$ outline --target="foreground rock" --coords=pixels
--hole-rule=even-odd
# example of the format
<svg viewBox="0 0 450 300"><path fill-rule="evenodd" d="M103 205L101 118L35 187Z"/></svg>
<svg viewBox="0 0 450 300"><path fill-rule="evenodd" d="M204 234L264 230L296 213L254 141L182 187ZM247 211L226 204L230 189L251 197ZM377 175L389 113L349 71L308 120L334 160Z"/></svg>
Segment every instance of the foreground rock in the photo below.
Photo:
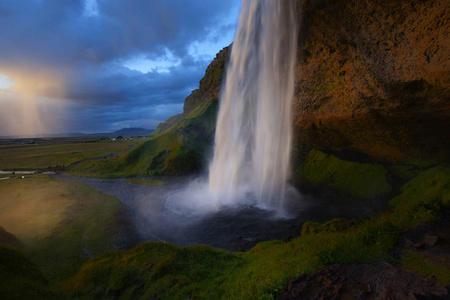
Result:
<svg viewBox="0 0 450 300"><path fill-rule="evenodd" d="M283 290L280 299L437 299L446 299L450 297L448 287L438 287L433 280L421 277L409 271L395 267L387 263L370 264L364 263L353 262L348 264L338 264L321 270L311 275L302 275L290 281Z"/></svg>
<svg viewBox="0 0 450 300"><path fill-rule="evenodd" d="M310 275L302 275L288 282L282 292L280 299L450 299L450 281L440 285L436 278L430 278L421 276L408 270L397 267L385 262L374 264L353 262L346 264L337 264L318 271ZM410 265L405 261L405 256L413 254L417 257L423 257L427 265L431 267L440 266L450 271L450 226L449 209L444 212L441 220L422 223L407 231L401 240L390 253L392 260L398 261L402 265L415 271L416 262Z"/></svg>

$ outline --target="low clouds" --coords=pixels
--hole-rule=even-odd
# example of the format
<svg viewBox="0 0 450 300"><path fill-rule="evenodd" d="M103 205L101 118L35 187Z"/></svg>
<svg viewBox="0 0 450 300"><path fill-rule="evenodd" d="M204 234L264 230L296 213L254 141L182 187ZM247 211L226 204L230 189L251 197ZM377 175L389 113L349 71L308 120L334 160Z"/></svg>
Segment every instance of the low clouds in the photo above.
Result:
<svg viewBox="0 0 450 300"><path fill-rule="evenodd" d="M58 120L49 121L38 130L47 132L76 131L90 132L120 129L127 126L153 128L159 123L174 114L181 112L184 99L198 84L207 66L217 51L231 43L236 24L239 1L149 0L79 0L75 1L45 0L15 0L0 2L0 74L4 80L13 80L16 86L9 88L9 93L0 93L0 118L7 102L10 111L20 111L18 98L26 96L33 101L37 112L33 112L34 118L44 110L57 112ZM0 135L27 133L23 127L8 126L0 129ZM64 126L54 127L64 115ZM58 102L58 107L44 107ZM41 98L53 100L44 102Z"/></svg>

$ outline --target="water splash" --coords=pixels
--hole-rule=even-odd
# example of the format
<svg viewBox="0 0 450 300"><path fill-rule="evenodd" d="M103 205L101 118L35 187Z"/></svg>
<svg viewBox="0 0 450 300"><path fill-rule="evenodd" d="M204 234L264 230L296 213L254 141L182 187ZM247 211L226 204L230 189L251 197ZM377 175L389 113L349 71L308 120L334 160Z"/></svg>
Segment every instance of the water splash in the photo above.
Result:
<svg viewBox="0 0 450 300"><path fill-rule="evenodd" d="M297 28L294 1L262 0L243 0L239 18L239 24L233 44L225 82L222 91L220 107L216 131L214 156L209 171L209 190L218 206L247 202L262 207L282 211L286 190L287 181L290 175L291 127L291 102L293 95L294 71L297 41Z"/></svg>

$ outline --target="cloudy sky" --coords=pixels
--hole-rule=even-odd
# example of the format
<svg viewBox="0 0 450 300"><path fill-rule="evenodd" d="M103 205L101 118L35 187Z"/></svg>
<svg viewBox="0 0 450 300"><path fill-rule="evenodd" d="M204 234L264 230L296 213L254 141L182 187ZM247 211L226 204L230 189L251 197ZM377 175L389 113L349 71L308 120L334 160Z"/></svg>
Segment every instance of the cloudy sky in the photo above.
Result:
<svg viewBox="0 0 450 300"><path fill-rule="evenodd" d="M12 0L0 0L0 136L12 135L75 132L109 132L125 127L140 127L152 129L172 115L182 112L184 99L197 87L207 67L217 52L232 42L237 23L240 0Z"/></svg>

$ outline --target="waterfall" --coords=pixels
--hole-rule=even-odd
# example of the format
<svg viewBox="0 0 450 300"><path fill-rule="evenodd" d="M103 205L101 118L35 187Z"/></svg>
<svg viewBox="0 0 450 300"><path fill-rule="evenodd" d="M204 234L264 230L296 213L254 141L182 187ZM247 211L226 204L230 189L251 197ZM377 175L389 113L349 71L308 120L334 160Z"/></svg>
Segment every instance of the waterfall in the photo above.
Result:
<svg viewBox="0 0 450 300"><path fill-rule="evenodd" d="M209 171L209 189L218 206L246 202L270 209L282 210L287 184L290 174L290 158L292 129L291 106L294 84L294 72L297 44L297 29L295 9L295 1L273 0L242 0L238 29L233 43L225 81L221 91L221 100L216 130L214 154Z"/></svg>

